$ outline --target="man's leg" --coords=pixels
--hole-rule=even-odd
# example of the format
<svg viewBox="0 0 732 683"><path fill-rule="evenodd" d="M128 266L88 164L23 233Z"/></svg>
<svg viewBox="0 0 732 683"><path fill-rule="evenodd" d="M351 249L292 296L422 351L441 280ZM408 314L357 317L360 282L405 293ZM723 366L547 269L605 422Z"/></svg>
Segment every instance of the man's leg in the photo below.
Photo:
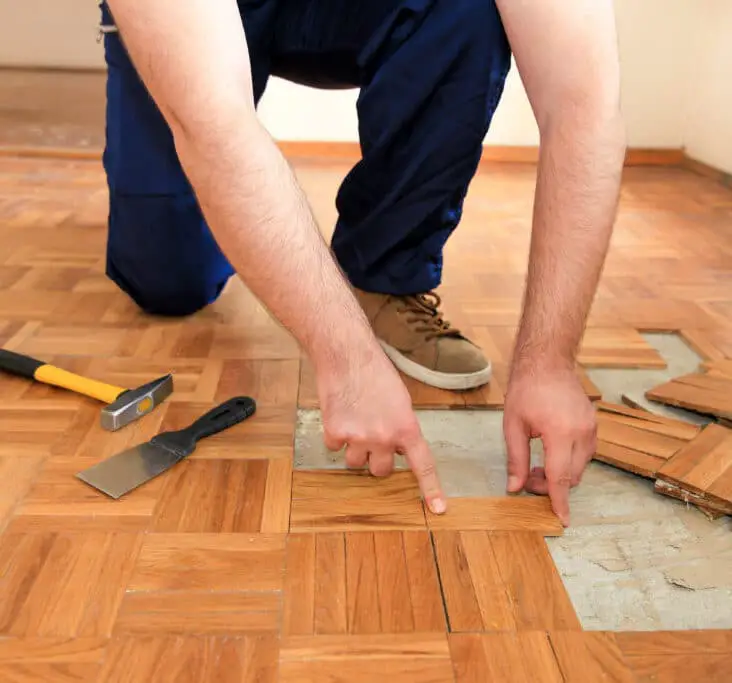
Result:
<svg viewBox="0 0 732 683"><path fill-rule="evenodd" d="M180 316L194 313L216 299L234 271L211 234L177 156L171 133L163 117L138 76L117 33L112 31L105 34L105 55L108 68L107 87L106 138L104 161L110 196L107 265L107 275L144 310L150 314ZM257 98L261 97L267 78L268 62L259 55L266 54L267 32L271 33L274 12L265 7L250 23L252 58ZM102 5L102 26L114 27L114 21L107 7ZM244 0L239 4L245 14L248 3Z"/></svg>
<svg viewBox="0 0 732 683"><path fill-rule="evenodd" d="M285 5L307 5L297 25L321 26L321 33L310 31L300 43L297 30L278 21L277 58L291 64L317 65L322 73L329 65L324 56L332 55L330 74L335 79L352 69L352 77L361 87L358 109L363 158L344 180L337 198L339 217L332 243L334 252L356 291L387 353L401 370L422 382L448 389L466 389L489 382L492 368L478 348L445 323L439 311L439 298L431 293L441 282L443 246L461 218L463 201L481 155L483 141L501 95L510 64L510 49L494 0L380 0L358 3L347 0L321 0L309 3L285 0Z"/></svg>

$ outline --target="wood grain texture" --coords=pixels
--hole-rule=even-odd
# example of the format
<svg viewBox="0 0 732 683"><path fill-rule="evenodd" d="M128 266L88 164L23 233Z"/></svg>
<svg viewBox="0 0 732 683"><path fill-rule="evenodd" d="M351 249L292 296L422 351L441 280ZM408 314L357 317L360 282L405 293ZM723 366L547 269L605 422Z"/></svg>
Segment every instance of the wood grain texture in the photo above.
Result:
<svg viewBox="0 0 732 683"><path fill-rule="evenodd" d="M598 328L590 327L585 332L577 359L584 367L607 368L666 368L666 363L657 351L635 329L609 328Z"/></svg>
<svg viewBox="0 0 732 683"><path fill-rule="evenodd" d="M556 661L547 636L544 632L530 631L517 633L467 634L450 634L449 639L450 648L454 664L456 683L502 683L507 680L516 683L563 683L563 678Z"/></svg>
<svg viewBox="0 0 732 683"><path fill-rule="evenodd" d="M425 528L426 524L419 488L412 472L398 472L387 478L377 478L363 472L341 471L314 471L296 470L293 475L290 527L291 532L411 529Z"/></svg>
<svg viewBox="0 0 732 683"><path fill-rule="evenodd" d="M280 683L310 683L325 681L332 683L371 683L386 677L395 683L453 683L454 679L446 634L416 634L295 637L283 639L280 655Z"/></svg>
<svg viewBox="0 0 732 683"><path fill-rule="evenodd" d="M134 591L197 590L220 591L276 591L282 589L285 547L285 536L274 534L237 534L155 533L145 537L128 589Z"/></svg>
<svg viewBox="0 0 732 683"><path fill-rule="evenodd" d="M674 654L654 655L641 655L627 656L626 660L634 675L636 683L685 683L689 681L704 681L704 683L728 683L732 669L732 654L684 655Z"/></svg>
<svg viewBox="0 0 732 683"><path fill-rule="evenodd" d="M429 527L434 530L463 530L508 531L529 531L548 536L559 536L563 534L563 526L552 510L548 497L520 496L506 496L491 498L454 498L448 500L448 511L442 515L437 515L427 512L427 519Z"/></svg>
<svg viewBox="0 0 732 683"><path fill-rule="evenodd" d="M5 683L94 683L100 670L108 641L106 638L10 638L4 639L0 638L0 679Z"/></svg>
<svg viewBox="0 0 732 683"><path fill-rule="evenodd" d="M598 430L596 451L594 459L635 474L652 479L667 460L674 455L686 444L697 436L700 430L697 426L655 415L646 411L601 401L596 404Z"/></svg>
<svg viewBox="0 0 732 683"><path fill-rule="evenodd" d="M551 632L550 641L566 683L585 683L591 681L599 683L634 683L634 677L623 656L612 634L600 632L579 633L565 632Z"/></svg>
<svg viewBox="0 0 732 683"><path fill-rule="evenodd" d="M148 683L152 681L163 683L266 683L277 683L277 642L276 637L267 634L258 636L228 637L155 636L143 637L119 637L110 644L103 668L98 679L99 683Z"/></svg>
<svg viewBox="0 0 732 683"><path fill-rule="evenodd" d="M614 634L614 638L624 655L629 656L658 655L685 655L728 654L732 653L732 630L723 629L699 630L624 631Z"/></svg>
<svg viewBox="0 0 732 683"><path fill-rule="evenodd" d="M451 632L489 631L578 630L580 625L569 598L542 537L534 534L472 531L435 531L434 535L435 547L443 593Z"/></svg>
<svg viewBox="0 0 732 683"><path fill-rule="evenodd" d="M132 574L141 544L140 535L104 533L26 534L13 532L12 527L0 539L3 550L0 561L0 634L21 637L60 638L110 636L127 583Z"/></svg>
<svg viewBox="0 0 732 683"><path fill-rule="evenodd" d="M732 419L732 378L710 374L693 373L679 377L648 390L645 395L650 400L686 409L727 419Z"/></svg>
<svg viewBox="0 0 732 683"><path fill-rule="evenodd" d="M438 577L429 535L420 531L382 531L337 533L292 534L288 540L287 566L285 577L283 633L288 636L370 634L428 632L445 632L446 625Z"/></svg>
<svg viewBox="0 0 732 683"><path fill-rule="evenodd" d="M722 512L732 514L732 430L717 424L710 424L703 429L699 435L685 446L659 469L657 475L658 479L697 496L706 504Z"/></svg>

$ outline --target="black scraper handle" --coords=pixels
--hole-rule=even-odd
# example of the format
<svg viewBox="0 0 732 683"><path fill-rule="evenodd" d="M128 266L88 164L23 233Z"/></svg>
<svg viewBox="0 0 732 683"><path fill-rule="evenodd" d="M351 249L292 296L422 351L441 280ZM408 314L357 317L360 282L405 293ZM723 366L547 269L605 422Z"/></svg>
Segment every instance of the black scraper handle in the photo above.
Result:
<svg viewBox="0 0 732 683"><path fill-rule="evenodd" d="M199 440L218 433L239 423L253 415L256 411L256 403L251 397L235 397L214 408L185 429L173 432L164 432L154 437L150 443L174 451L180 458L185 457L193 453Z"/></svg>

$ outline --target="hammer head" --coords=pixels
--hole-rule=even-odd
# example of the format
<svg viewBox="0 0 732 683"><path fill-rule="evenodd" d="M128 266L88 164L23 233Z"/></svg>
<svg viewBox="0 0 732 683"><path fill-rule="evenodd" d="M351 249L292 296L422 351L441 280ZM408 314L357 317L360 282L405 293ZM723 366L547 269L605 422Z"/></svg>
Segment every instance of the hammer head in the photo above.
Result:
<svg viewBox="0 0 732 683"><path fill-rule="evenodd" d="M112 404L106 405L101 414L101 426L108 431L115 431L146 415L165 400L173 392L173 377L171 373L135 389L124 391Z"/></svg>

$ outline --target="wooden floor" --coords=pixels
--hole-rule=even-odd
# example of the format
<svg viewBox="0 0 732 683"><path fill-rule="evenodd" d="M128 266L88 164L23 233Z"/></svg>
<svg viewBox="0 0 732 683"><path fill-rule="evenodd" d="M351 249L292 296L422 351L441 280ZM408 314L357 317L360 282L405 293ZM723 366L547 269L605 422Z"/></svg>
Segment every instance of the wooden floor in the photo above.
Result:
<svg viewBox="0 0 732 683"><path fill-rule="evenodd" d="M393 682L426 683L653 681L732 681L732 632L608 633L583 631L543 539L563 533L544 498L453 500L444 519L426 514L410 472L379 481L355 474L292 471L296 408L317 406L309 365L290 336L277 326L237 280L215 305L186 321L143 317L104 276L106 193L100 162L0 157L0 345L122 386L135 386L171 370L177 387L169 401L139 423L112 435L100 429L99 403L4 375L0 384L0 682L219 683ZM618 227L579 360L584 367L661 367L664 361L639 333L644 330L677 330L707 359L732 358L732 192L706 178L675 168L631 168L626 171ZM455 396L409 383L416 406L436 408L501 408L526 265L534 174L533 167L489 165L473 183L462 225L447 249L443 294L448 317L484 346L496 366L495 382L483 390ZM238 394L250 395L259 403L256 417L202 443L192 459L120 501L111 501L74 479L74 473L164 429L180 427L214 404ZM295 167L327 234L335 218L334 193L348 167L314 163ZM600 394L585 378L588 394Z"/></svg>

